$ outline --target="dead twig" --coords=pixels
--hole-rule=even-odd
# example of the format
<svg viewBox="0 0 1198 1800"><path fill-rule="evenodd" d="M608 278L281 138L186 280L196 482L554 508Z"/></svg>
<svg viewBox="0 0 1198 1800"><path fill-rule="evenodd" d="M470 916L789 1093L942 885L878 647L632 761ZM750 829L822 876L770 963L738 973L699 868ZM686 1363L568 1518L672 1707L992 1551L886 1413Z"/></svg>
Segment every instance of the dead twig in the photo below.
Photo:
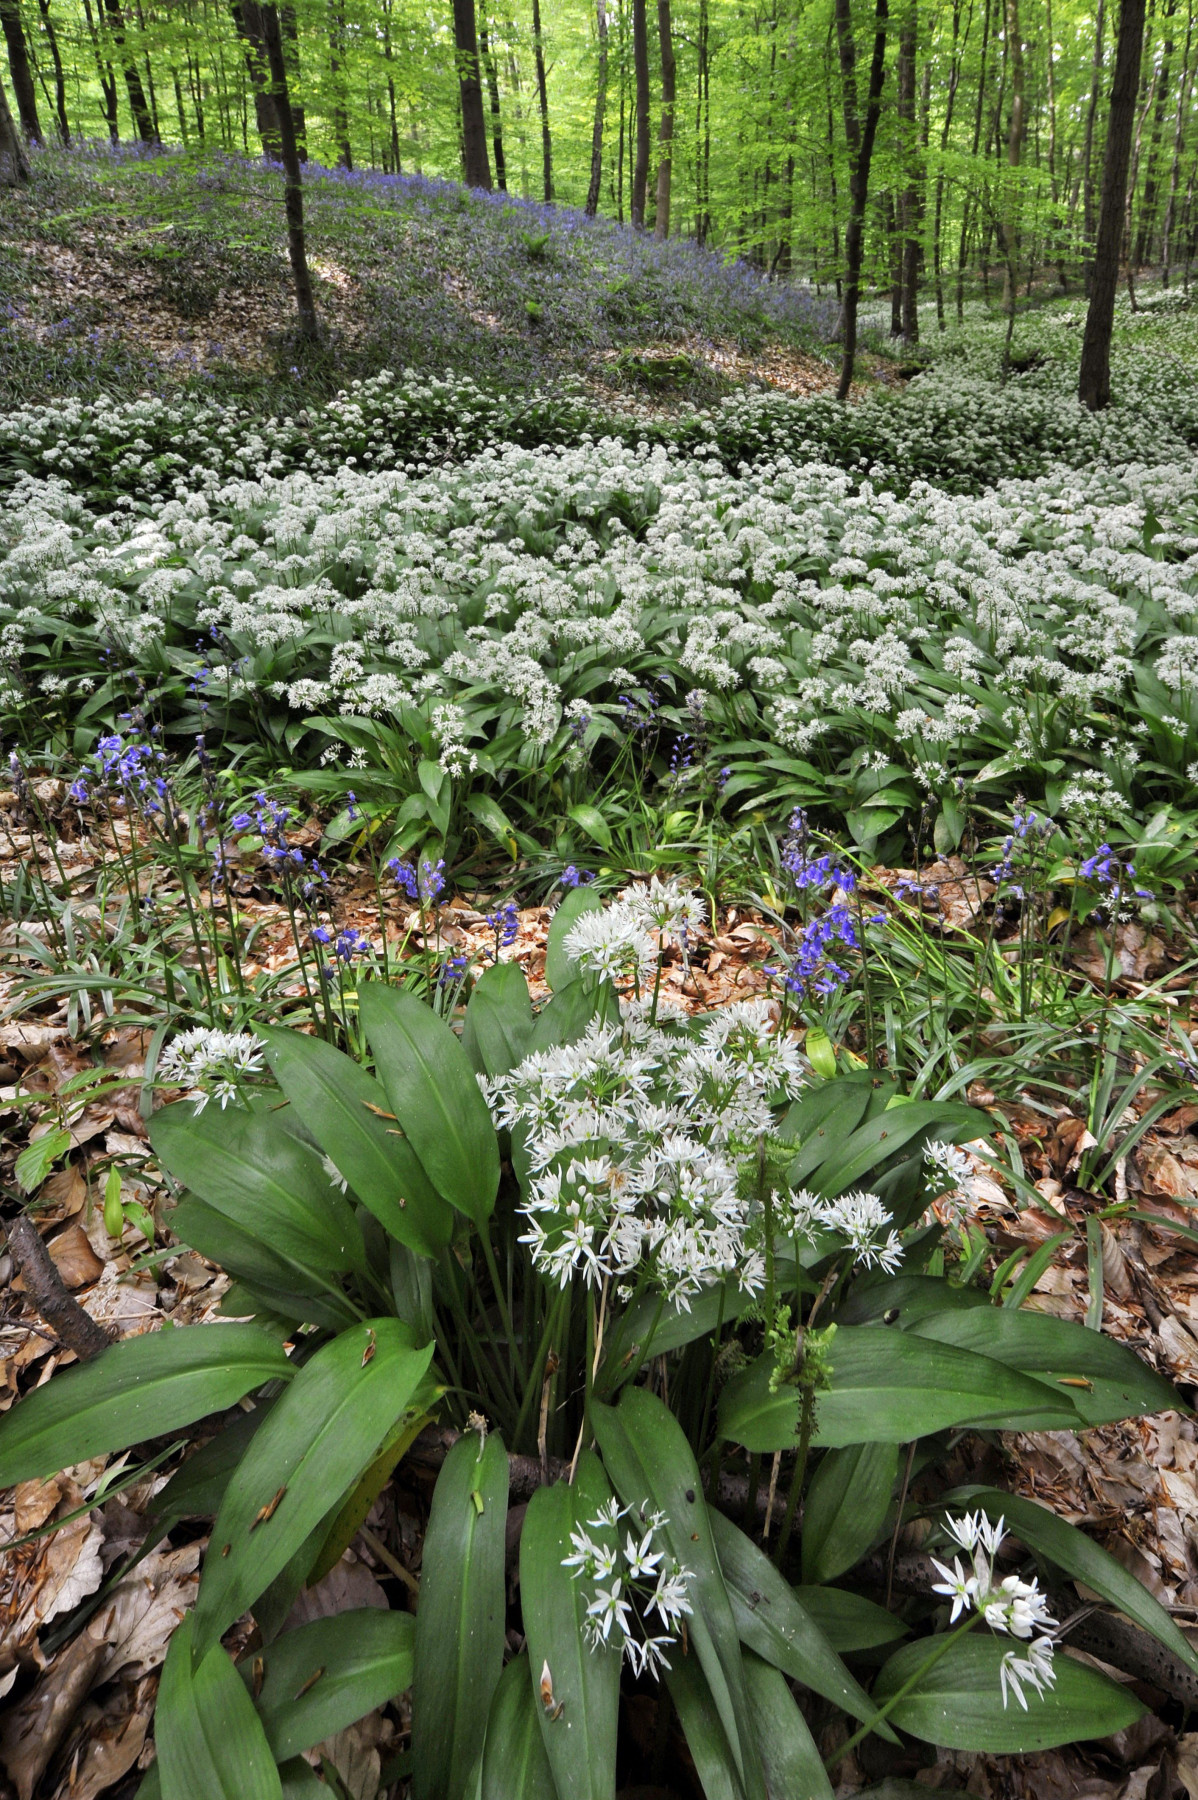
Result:
<svg viewBox="0 0 1198 1800"><path fill-rule="evenodd" d="M109 1332L89 1315L67 1290L37 1230L27 1215L21 1214L9 1224L7 1232L9 1248L23 1278L28 1299L38 1314L53 1330L63 1346L74 1353L81 1362L98 1356L112 1341Z"/></svg>

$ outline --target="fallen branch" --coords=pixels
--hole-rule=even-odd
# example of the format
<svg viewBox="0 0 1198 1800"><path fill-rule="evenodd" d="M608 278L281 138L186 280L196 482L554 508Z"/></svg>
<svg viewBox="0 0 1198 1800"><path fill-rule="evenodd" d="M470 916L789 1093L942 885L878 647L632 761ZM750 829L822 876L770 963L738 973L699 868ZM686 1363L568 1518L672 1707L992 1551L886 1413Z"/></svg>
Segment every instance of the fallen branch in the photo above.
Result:
<svg viewBox="0 0 1198 1800"><path fill-rule="evenodd" d="M109 1332L89 1315L67 1290L40 1235L27 1215L21 1214L9 1224L7 1232L8 1244L23 1279L28 1300L41 1318L52 1328L62 1345L83 1362L99 1355L112 1341Z"/></svg>

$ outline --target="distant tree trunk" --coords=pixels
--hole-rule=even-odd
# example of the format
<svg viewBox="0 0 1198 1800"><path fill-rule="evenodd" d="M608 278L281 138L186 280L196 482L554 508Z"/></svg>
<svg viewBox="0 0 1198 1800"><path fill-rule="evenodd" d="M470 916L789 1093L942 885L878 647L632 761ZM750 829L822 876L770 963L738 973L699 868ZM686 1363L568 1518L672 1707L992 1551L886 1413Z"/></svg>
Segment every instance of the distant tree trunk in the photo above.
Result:
<svg viewBox="0 0 1198 1800"><path fill-rule="evenodd" d="M842 359L837 398L844 403L851 389L857 345L857 321L869 176L877 129L884 76L889 0L875 0L875 31L864 123L860 116L855 72L856 56L851 0L835 0L835 15L842 84L844 123L850 170L850 206L845 235L845 274L841 324Z"/></svg>
<svg viewBox="0 0 1198 1800"><path fill-rule="evenodd" d="M119 0L104 0L110 31L124 74L136 136L139 140L149 143L157 142L157 136L135 59L127 53L125 23Z"/></svg>
<svg viewBox="0 0 1198 1800"><path fill-rule="evenodd" d="M302 100L297 97L301 86L301 74L298 26L294 4L283 4L278 10L293 125L298 155L301 164L307 160L306 116Z"/></svg>
<svg viewBox="0 0 1198 1800"><path fill-rule="evenodd" d="M305 244L302 179L278 11L273 0L265 0L261 8L268 62L273 86L273 99L278 119L284 176L285 214L300 333L309 342L319 342L319 329Z"/></svg>
<svg viewBox="0 0 1198 1800"><path fill-rule="evenodd" d="M532 9L535 66L542 139L543 197L546 203L552 202L554 195L552 168L552 148L540 0L533 0Z"/></svg>
<svg viewBox="0 0 1198 1800"><path fill-rule="evenodd" d="M479 42L481 59L487 83L495 168L496 185L500 191L507 192L506 163L503 140L501 103L495 61L490 49L487 26L484 16L479 25Z"/></svg>
<svg viewBox="0 0 1198 1800"><path fill-rule="evenodd" d="M1007 192L1001 219L1001 237L1004 256L1004 305L1008 320L1007 343L1009 347L1013 327L1020 253L1020 208L1016 172L1020 168L1025 131L1025 93L1023 48L1018 0L1006 0L1005 24L1010 82L1010 111L1007 138Z"/></svg>
<svg viewBox="0 0 1198 1800"><path fill-rule="evenodd" d="M353 168L352 148L350 138L347 96L344 75L345 42L346 36L344 7L334 3L329 10L328 26L329 44L329 66L333 96L333 117L334 135L337 146L339 166L349 170Z"/></svg>
<svg viewBox="0 0 1198 1800"><path fill-rule="evenodd" d="M598 42L598 63L596 85L596 99L592 135L591 164L589 184L584 210L585 216L592 218L596 216L602 177L602 151L607 89L608 37L608 20L605 0L597 0L596 11Z"/></svg>
<svg viewBox="0 0 1198 1800"><path fill-rule="evenodd" d="M1147 157L1144 187L1139 208L1139 220L1135 240L1133 262L1138 271L1150 257L1159 193L1158 168L1160 148L1168 102L1171 65L1175 46L1170 25L1162 49L1162 56L1156 92L1156 101ZM1176 14L1176 0L1166 0L1163 17L1170 22Z"/></svg>
<svg viewBox="0 0 1198 1800"><path fill-rule="evenodd" d="M672 143L674 131L674 113L676 94L676 67L671 24L670 0L657 0L661 65L661 109L659 125L659 156L657 179L655 239L664 240L669 237L672 173Z"/></svg>
<svg viewBox="0 0 1198 1800"><path fill-rule="evenodd" d="M632 0L632 28L635 89L635 160L633 168L630 215L632 225L639 230L644 228L650 148L648 40L646 14L646 0Z"/></svg>
<svg viewBox="0 0 1198 1800"><path fill-rule="evenodd" d="M0 80L0 188L7 188L28 182L30 178L30 168L24 144L11 113L3 82Z"/></svg>
<svg viewBox="0 0 1198 1800"><path fill-rule="evenodd" d="M1094 261L1094 271L1079 373L1079 401L1093 411L1104 409L1110 398L1110 347L1121 243L1123 236L1128 171L1144 36L1145 0L1121 0L1115 63L1110 96L1101 203Z"/></svg>
<svg viewBox="0 0 1198 1800"><path fill-rule="evenodd" d="M1188 0L1186 33L1181 78L1179 82L1175 109L1173 143L1168 192L1162 228L1161 257L1163 286L1168 288L1170 275L1170 257L1175 220L1185 122L1187 114L1191 81L1190 59L1194 24L1193 0Z"/></svg>
<svg viewBox="0 0 1198 1800"><path fill-rule="evenodd" d="M890 290L890 321L889 336L899 338L902 334L902 247L899 230L898 216L893 194L888 192L880 196L880 215L887 252Z"/></svg>
<svg viewBox="0 0 1198 1800"><path fill-rule="evenodd" d="M55 84L55 107L60 138L64 146L71 142L66 100L66 90L63 63L56 29L50 14L49 0L39 0L39 8L54 68Z"/></svg>
<svg viewBox="0 0 1198 1800"><path fill-rule="evenodd" d="M940 139L941 161L947 151L960 79L963 50L959 51L961 0L953 0L952 21L952 46L949 85ZM942 254L942 229L944 186L944 173L942 168L937 174L933 229L933 266L938 329L943 332L946 328L943 283Z"/></svg>
<svg viewBox="0 0 1198 1800"><path fill-rule="evenodd" d="M28 142L41 142L41 130L38 116L35 86L19 6L19 0L0 0L0 21L6 42L10 72L22 133Z"/></svg>
<svg viewBox="0 0 1198 1800"><path fill-rule="evenodd" d="M696 159L697 217L696 230L699 246L705 246L710 229L710 156L711 144L710 121L710 73L708 0L699 0L699 19L696 117L697 153Z"/></svg>
<svg viewBox="0 0 1198 1800"><path fill-rule="evenodd" d="M274 161L282 159L279 126L267 53L261 5L255 0L233 0L230 10L235 29L243 47L247 73L254 99L256 122L264 156Z"/></svg>
<svg viewBox="0 0 1198 1800"><path fill-rule="evenodd" d="M918 277L920 241L919 164L915 112L918 21L917 0L905 0L900 23L897 68L897 108L902 136L902 155L905 179L898 203L898 219L901 237L900 286L901 294L901 335L908 344L918 343Z"/></svg>
<svg viewBox="0 0 1198 1800"><path fill-rule="evenodd" d="M1105 20L1105 0L1097 0L1095 19L1095 37L1090 90L1085 127L1083 157L1083 280L1087 295L1092 293L1095 220L1095 185L1093 177L1093 153L1094 129L1100 96L1104 56Z"/></svg>
<svg viewBox="0 0 1198 1800"><path fill-rule="evenodd" d="M397 174L401 173L401 163L397 116L396 90L391 68L394 59L390 28L391 0L384 0L383 11L383 29L384 57L388 65L387 80L389 111L389 141L392 172Z"/></svg>
<svg viewBox="0 0 1198 1800"><path fill-rule="evenodd" d="M464 176L467 187L491 190L492 185L482 93L474 0L453 0L454 33L461 106Z"/></svg>

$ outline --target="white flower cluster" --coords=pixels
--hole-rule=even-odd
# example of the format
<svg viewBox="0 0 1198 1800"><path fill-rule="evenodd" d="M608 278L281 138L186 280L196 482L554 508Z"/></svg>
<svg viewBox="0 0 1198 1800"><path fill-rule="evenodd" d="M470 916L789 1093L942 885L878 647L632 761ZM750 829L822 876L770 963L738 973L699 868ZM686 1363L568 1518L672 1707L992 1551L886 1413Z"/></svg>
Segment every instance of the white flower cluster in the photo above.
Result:
<svg viewBox="0 0 1198 1800"><path fill-rule="evenodd" d="M246 1079L263 1072L262 1044L250 1033L225 1031L213 1028L198 1027L179 1034L163 1051L157 1066L158 1080L168 1084L201 1091L194 1110L201 1112L211 1098L218 1100L222 1108L237 1098Z"/></svg>
<svg viewBox="0 0 1198 1800"><path fill-rule="evenodd" d="M796 1047L776 1031L776 1008L765 1000L739 1002L692 1021L661 1010L654 1024L647 1002L624 1001L620 1026L593 1023L579 1042L532 1054L507 1075L483 1084L497 1126L520 1134L528 1164L525 1241L538 1268L563 1286L576 1274L592 1285L612 1279L625 1294L650 1283L683 1307L703 1288L732 1274L748 1292L761 1288L762 1258L754 1242L754 1217L738 1176L738 1159L774 1122L775 1106L797 1095L804 1076Z"/></svg>
<svg viewBox="0 0 1198 1800"><path fill-rule="evenodd" d="M693 1611L687 1592L692 1573L658 1545L658 1534L667 1520L662 1512L621 1507L613 1498L584 1527L571 1533L572 1552L562 1563L593 1590L586 1606L586 1634L592 1646L611 1645L620 1647L635 1674L649 1672L658 1678L660 1669L671 1667L666 1652L674 1644L681 1621ZM634 1527L625 1531L623 1550L619 1545L619 1525L626 1518ZM654 1636L648 1622L655 1612L659 1628Z"/></svg>
<svg viewBox="0 0 1198 1800"><path fill-rule="evenodd" d="M931 1590L952 1599L950 1625L967 1611L975 1610L992 1630L1026 1641L1029 1647L1022 1658L1012 1649L1002 1659L1000 1674L1004 1708L1011 1692L1026 1711L1025 1685L1040 1695L1055 1683L1054 1644L1049 1631L1057 1622L1047 1611L1047 1603L1037 1584L1012 1575L996 1580L993 1562L1003 1539L1005 1520L992 1523L980 1513L945 1521L945 1531L972 1560L968 1574L963 1570L960 1556L954 1556L951 1568L933 1558L933 1565L942 1579Z"/></svg>
<svg viewBox="0 0 1198 1800"><path fill-rule="evenodd" d="M932 1139L925 1148L923 1161L930 1183L937 1189L936 1202L949 1213L955 1223L963 1222L966 1213L975 1196L977 1181L972 1161L965 1151L954 1145Z"/></svg>
<svg viewBox="0 0 1198 1800"><path fill-rule="evenodd" d="M789 1216L784 1208L782 1228L788 1235L813 1241L820 1232L834 1232L843 1238L856 1266L879 1269L888 1274L896 1272L902 1258L902 1244L897 1232L891 1228L891 1216L877 1195L860 1190L852 1191L832 1199L824 1199L804 1189L787 1195Z"/></svg>
<svg viewBox="0 0 1198 1800"><path fill-rule="evenodd" d="M631 981L638 990L655 966L661 951L677 942L685 952L704 920L702 901L674 880L661 881L655 874L647 884L635 883L625 888L614 901L602 909L583 913L566 936L564 950L583 970L616 981Z"/></svg>

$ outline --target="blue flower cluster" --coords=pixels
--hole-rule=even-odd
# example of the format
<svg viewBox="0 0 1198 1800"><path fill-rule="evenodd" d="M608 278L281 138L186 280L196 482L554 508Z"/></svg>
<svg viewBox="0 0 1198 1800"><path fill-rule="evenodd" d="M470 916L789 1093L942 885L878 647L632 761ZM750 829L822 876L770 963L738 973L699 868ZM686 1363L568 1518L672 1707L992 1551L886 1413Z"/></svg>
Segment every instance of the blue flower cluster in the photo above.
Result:
<svg viewBox="0 0 1198 1800"><path fill-rule="evenodd" d="M443 892L445 885L443 857L435 865L427 859L422 859L418 866L393 856L387 863L397 885L410 900L424 907L434 904Z"/></svg>

